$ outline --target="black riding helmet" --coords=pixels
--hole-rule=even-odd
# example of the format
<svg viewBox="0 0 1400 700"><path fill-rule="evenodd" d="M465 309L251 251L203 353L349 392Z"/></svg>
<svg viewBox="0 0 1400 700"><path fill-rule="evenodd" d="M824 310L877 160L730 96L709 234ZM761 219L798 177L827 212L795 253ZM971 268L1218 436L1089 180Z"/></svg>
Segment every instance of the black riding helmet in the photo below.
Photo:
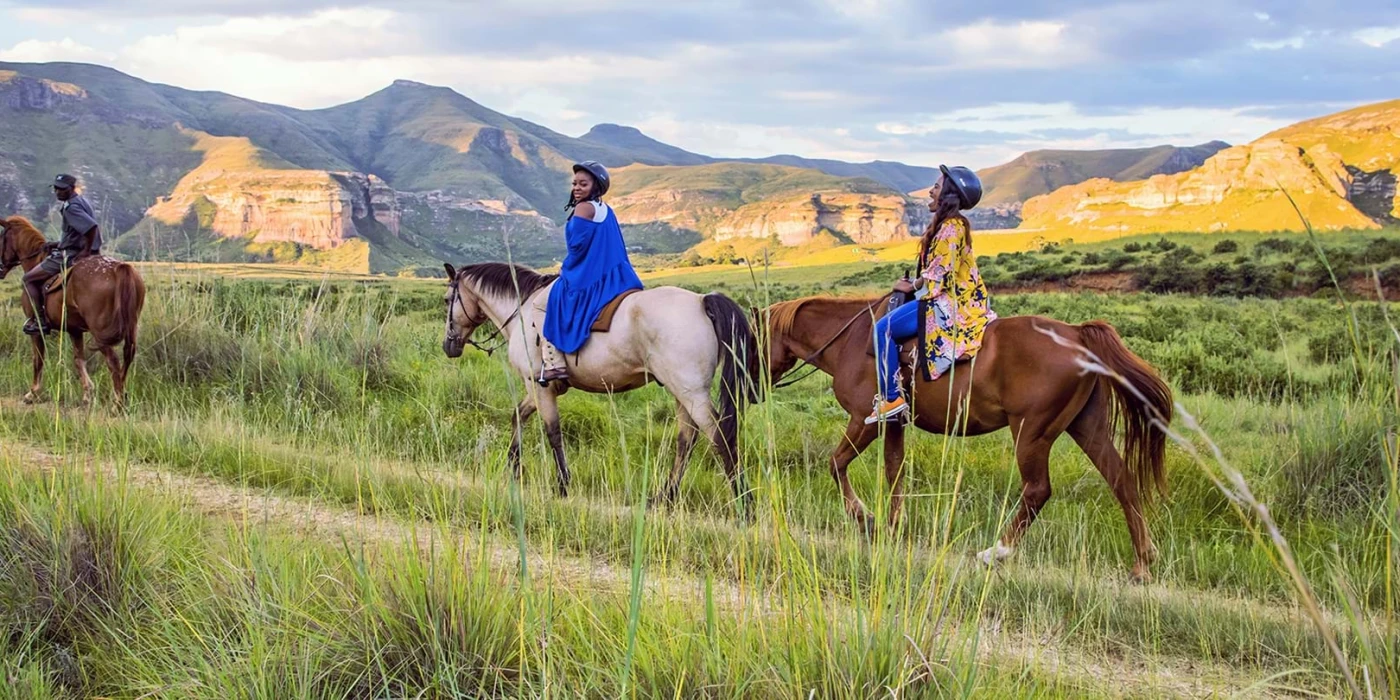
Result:
<svg viewBox="0 0 1400 700"><path fill-rule="evenodd" d="M946 179L958 193L960 198L960 209L965 210L972 209L979 203L983 193L982 183L976 174L968 168L963 166L949 167L945 165L940 165L940 170Z"/></svg>
<svg viewBox="0 0 1400 700"><path fill-rule="evenodd" d="M596 184L595 191L593 194L594 198L600 198L608 191L610 184L610 177L605 167L599 162L590 160L574 164L572 167L573 172L583 171L589 173L594 179Z"/></svg>

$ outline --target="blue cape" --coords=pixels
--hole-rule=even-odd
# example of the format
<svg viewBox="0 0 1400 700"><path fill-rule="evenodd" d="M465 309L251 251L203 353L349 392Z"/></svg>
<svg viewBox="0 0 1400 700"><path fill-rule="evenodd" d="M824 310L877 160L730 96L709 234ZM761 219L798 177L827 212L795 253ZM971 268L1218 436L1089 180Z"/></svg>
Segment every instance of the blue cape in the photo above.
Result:
<svg viewBox="0 0 1400 700"><path fill-rule="evenodd" d="M600 222L572 216L565 226L567 250L559 278L550 289L542 333L561 353L576 353L588 340L591 327L604 307L619 294L630 289L642 289L643 285L630 263L619 223L611 207L595 202L602 215Z"/></svg>

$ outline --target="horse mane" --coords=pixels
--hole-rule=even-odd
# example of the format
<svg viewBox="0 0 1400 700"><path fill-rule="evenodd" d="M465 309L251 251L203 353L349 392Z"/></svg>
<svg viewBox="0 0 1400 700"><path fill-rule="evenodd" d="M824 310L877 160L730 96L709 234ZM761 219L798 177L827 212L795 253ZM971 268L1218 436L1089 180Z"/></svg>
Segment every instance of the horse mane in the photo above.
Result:
<svg viewBox="0 0 1400 700"><path fill-rule="evenodd" d="M773 305L768 308L768 325L776 335L786 337L790 334L798 313L803 307L810 303L846 303L859 302L874 305L884 297L844 297L829 295L817 295L779 303Z"/></svg>
<svg viewBox="0 0 1400 700"><path fill-rule="evenodd" d="M498 262L484 262L465 266L459 269L459 278L470 279L482 293L499 297L509 297L516 294L523 300L553 282L559 276L556 274L544 275L522 266Z"/></svg>
<svg viewBox="0 0 1400 700"><path fill-rule="evenodd" d="M13 229L18 237L15 245L20 246L33 243L37 239L39 245L43 245L46 241L44 235L25 217L16 215L8 218L0 218L0 226L6 233Z"/></svg>

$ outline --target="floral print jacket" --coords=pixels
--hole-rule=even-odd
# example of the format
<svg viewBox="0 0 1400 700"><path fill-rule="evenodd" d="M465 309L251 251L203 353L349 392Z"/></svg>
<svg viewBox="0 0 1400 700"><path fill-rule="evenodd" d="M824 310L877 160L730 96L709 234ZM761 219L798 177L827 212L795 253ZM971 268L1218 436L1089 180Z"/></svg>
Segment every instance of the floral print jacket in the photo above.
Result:
<svg viewBox="0 0 1400 700"><path fill-rule="evenodd" d="M922 275L926 281L923 311L925 334L921 350L925 362L926 378L932 382L949 370L956 361L974 357L981 347L985 326L998 318L991 307L985 284L980 275L971 246L970 227L962 217L954 217L942 222L926 252L927 266Z"/></svg>

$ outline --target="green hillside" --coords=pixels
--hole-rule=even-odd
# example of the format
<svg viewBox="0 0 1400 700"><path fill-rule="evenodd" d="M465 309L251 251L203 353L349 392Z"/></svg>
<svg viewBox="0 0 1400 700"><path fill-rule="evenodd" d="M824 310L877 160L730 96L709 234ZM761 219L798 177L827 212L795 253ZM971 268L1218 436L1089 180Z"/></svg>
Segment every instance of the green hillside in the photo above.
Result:
<svg viewBox="0 0 1400 700"><path fill-rule="evenodd" d="M612 150L623 152L631 161L647 165L700 165L716 162L714 158L694 153L659 141L650 137L633 127L610 124L600 124L595 126L587 133L580 137L582 141ZM608 166L628 164L620 161L615 162L599 159Z"/></svg>

